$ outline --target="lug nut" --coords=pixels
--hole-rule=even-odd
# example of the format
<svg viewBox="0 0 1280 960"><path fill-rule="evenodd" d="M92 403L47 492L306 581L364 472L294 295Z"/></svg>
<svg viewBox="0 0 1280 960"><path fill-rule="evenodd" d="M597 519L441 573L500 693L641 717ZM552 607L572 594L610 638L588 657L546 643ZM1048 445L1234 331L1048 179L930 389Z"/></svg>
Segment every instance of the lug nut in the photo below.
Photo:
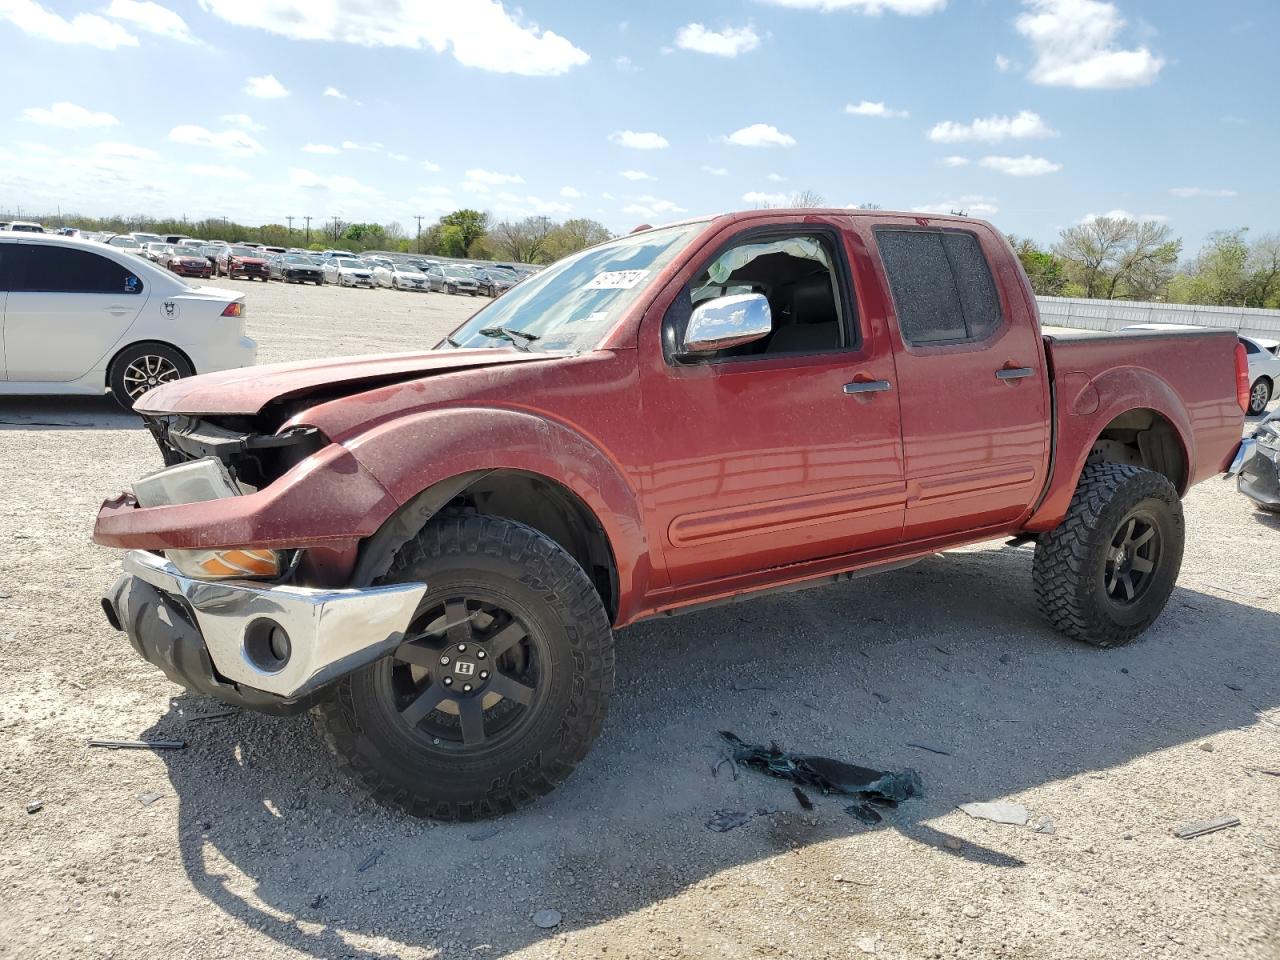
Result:
<svg viewBox="0 0 1280 960"><path fill-rule="evenodd" d="M458 652L462 653L466 651L466 644L459 644L458 648Z"/></svg>
<svg viewBox="0 0 1280 960"><path fill-rule="evenodd" d="M477 653L477 659L483 659L486 657L486 653L482 650L478 650Z"/></svg>
<svg viewBox="0 0 1280 960"><path fill-rule="evenodd" d="M446 677L442 679L445 686L451 686L454 680L450 677Z"/></svg>
<svg viewBox="0 0 1280 960"><path fill-rule="evenodd" d="M447 656L442 656L440 659L440 663L443 665L448 665L450 662L450 658Z"/></svg>
<svg viewBox="0 0 1280 960"><path fill-rule="evenodd" d="M471 684L464 684L463 689L467 693L471 692L472 688Z"/></svg>
<svg viewBox="0 0 1280 960"><path fill-rule="evenodd" d="M488 678L488 671L481 671L479 674L479 679L484 680Z"/></svg>

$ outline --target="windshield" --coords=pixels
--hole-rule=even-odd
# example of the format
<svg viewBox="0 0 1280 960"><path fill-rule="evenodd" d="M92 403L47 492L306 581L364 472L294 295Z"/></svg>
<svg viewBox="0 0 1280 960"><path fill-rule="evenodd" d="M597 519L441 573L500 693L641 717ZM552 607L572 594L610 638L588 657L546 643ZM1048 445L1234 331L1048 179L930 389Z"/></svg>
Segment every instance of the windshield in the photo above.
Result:
<svg viewBox="0 0 1280 960"><path fill-rule="evenodd" d="M175 250L176 254L181 256L199 258L203 258L203 255L200 249L188 247L180 247Z"/></svg>
<svg viewBox="0 0 1280 960"><path fill-rule="evenodd" d="M252 248L237 246L233 246L229 248L229 255L237 257L248 257L255 258L260 256L259 252Z"/></svg>
<svg viewBox="0 0 1280 960"><path fill-rule="evenodd" d="M415 274L422 273L416 266L405 264L403 264L396 267L395 268L397 272Z"/></svg>
<svg viewBox="0 0 1280 960"><path fill-rule="evenodd" d="M470 274L462 269L461 268L449 266L442 268L444 275L452 278L465 279L470 278Z"/></svg>
<svg viewBox="0 0 1280 960"><path fill-rule="evenodd" d="M704 228L704 223L693 223L631 235L588 249L564 259L528 279L473 316L451 336L460 347L507 347L505 340L481 335L480 330L501 327L529 334L538 339L530 344L532 350L585 350L595 346L661 270Z"/></svg>
<svg viewBox="0 0 1280 960"><path fill-rule="evenodd" d="M340 259L338 262L340 267L345 268L358 269L362 269L365 265L356 260L350 259Z"/></svg>
<svg viewBox="0 0 1280 960"><path fill-rule="evenodd" d="M292 264L295 264L308 266L312 265L312 261L305 257L297 255L292 255L284 258L285 262Z"/></svg>

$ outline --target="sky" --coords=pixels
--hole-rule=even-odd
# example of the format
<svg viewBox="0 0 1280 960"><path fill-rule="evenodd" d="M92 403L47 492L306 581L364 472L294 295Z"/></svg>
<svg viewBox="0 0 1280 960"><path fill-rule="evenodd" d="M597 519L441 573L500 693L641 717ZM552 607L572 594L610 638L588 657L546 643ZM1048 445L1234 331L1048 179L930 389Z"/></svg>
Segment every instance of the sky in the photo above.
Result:
<svg viewBox="0 0 1280 960"><path fill-rule="evenodd" d="M410 231L459 206L489 210L495 218L590 216L617 232L704 214L783 203L798 191L816 191L831 207L875 203L886 209L967 212L1047 244L1065 227L1108 213L1167 221L1190 255L1214 229L1248 227L1255 235L1280 229L1277 33L1280 2L1263 0L649 0L644 4L557 0L308 0L0 0L0 71L8 91L0 150L0 211L232 218L253 225L303 217L401 223Z"/></svg>

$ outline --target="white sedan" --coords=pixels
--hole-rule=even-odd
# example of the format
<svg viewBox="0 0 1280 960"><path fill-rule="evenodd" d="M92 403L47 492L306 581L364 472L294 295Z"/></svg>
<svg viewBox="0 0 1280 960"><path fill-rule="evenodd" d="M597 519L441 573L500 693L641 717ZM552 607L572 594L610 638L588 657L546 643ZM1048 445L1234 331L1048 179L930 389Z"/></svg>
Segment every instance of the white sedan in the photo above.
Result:
<svg viewBox="0 0 1280 960"><path fill-rule="evenodd" d="M427 276L415 266L404 264L392 264L388 266L378 266L373 271L374 280L378 285L396 289L426 291L430 290Z"/></svg>
<svg viewBox="0 0 1280 960"><path fill-rule="evenodd" d="M323 270L326 283L355 287L362 286L372 289L375 285L372 268L358 259L347 257L335 257L328 260L324 265Z"/></svg>
<svg viewBox="0 0 1280 960"><path fill-rule="evenodd" d="M1258 415L1263 413L1271 399L1276 395L1277 386L1280 386L1280 358L1277 354L1280 349L1280 342L1272 340L1264 340L1241 335L1239 339L1245 348L1249 369L1250 384L1249 415Z"/></svg>
<svg viewBox="0 0 1280 960"><path fill-rule="evenodd" d="M99 395L110 392L125 408L158 384L201 373L253 365L257 344L245 335L244 298L237 292L193 284L120 248L50 235L0 234L0 300L4 351L0 355L0 395Z"/></svg>

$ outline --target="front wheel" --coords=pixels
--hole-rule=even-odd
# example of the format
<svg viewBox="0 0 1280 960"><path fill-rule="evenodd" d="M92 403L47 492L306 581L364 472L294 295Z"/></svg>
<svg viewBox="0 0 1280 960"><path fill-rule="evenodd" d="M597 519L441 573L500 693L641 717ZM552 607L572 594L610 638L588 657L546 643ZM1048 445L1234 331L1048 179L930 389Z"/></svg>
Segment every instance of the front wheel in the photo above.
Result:
<svg viewBox="0 0 1280 960"><path fill-rule="evenodd" d="M323 734L344 767L381 799L415 815L446 820L473 820L516 809L551 791L573 771L601 730L613 684L613 639L607 614L584 570L558 545L531 527L500 518L469 514L447 514L433 520L401 550L381 583L422 582L429 585L402 643L393 654L343 679L331 699L315 707Z"/></svg>
<svg viewBox="0 0 1280 960"><path fill-rule="evenodd" d="M1272 389L1271 384L1264 376L1253 384L1250 391L1248 413L1252 415L1259 415L1264 412L1270 400Z"/></svg>
<svg viewBox="0 0 1280 960"><path fill-rule="evenodd" d="M1087 464L1062 524L1039 538L1032 567L1036 600L1043 614L1064 634L1098 647L1118 646L1136 638L1153 623L1165 607L1179 574L1184 542L1183 510L1176 490L1165 476L1136 466L1107 462Z"/></svg>

